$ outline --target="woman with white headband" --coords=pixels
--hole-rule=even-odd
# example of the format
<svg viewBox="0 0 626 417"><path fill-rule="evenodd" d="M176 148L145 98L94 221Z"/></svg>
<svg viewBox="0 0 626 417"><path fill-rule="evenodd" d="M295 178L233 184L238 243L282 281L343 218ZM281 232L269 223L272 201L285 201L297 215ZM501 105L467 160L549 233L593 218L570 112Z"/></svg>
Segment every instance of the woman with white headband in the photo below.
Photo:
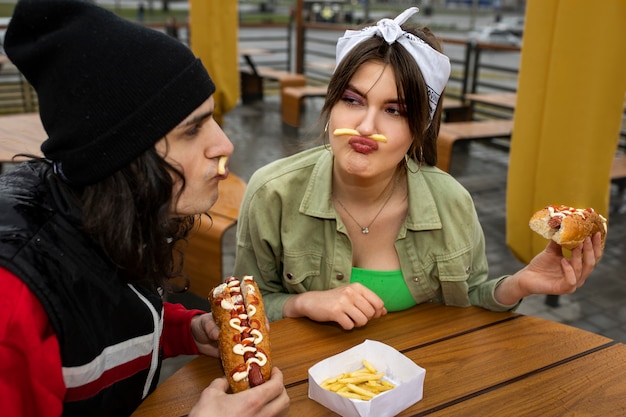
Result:
<svg viewBox="0 0 626 417"><path fill-rule="evenodd" d="M271 321L285 317L308 317L317 321L335 321L346 329L364 325L371 319L425 302L437 302L455 306L477 305L495 311L513 310L523 297L535 293L563 294L572 292L584 282L602 253L599 234L574 250L570 259L564 258L560 247L553 242L525 268L514 275L489 280L483 233L470 195L453 177L436 168L436 142L441 116L441 97L450 73L449 61L428 29L410 29L402 24L418 10L412 7L394 19L384 19L359 31L347 31L337 44L337 67L330 81L322 115L329 144L311 149L271 163L257 171L249 181L238 225L235 275L253 274L263 292L266 310Z"/></svg>

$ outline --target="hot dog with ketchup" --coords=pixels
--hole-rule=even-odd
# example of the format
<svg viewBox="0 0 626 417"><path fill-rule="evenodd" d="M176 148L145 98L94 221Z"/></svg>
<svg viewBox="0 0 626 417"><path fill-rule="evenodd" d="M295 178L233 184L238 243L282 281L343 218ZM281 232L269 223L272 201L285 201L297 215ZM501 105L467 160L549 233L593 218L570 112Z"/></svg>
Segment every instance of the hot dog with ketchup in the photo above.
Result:
<svg viewBox="0 0 626 417"><path fill-rule="evenodd" d="M592 208L579 209L563 205L552 205L544 208L533 214L529 222L530 228L545 238L553 240L566 249L572 249L582 244L586 237L592 236L597 232L601 232L602 244L604 248L607 230L607 220Z"/></svg>
<svg viewBox="0 0 626 417"><path fill-rule="evenodd" d="M252 276L244 276L243 278L229 277L221 284L210 291L209 295L214 319L220 330L218 342L223 369L233 392L239 392L262 384L269 379L271 371L270 346L269 333L267 328L264 307L260 291Z"/></svg>

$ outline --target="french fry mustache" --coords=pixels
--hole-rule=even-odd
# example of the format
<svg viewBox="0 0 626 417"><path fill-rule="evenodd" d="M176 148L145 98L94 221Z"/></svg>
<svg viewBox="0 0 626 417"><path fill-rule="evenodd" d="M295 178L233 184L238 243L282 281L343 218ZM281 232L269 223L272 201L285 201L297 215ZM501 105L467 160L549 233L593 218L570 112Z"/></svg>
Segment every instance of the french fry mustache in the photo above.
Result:
<svg viewBox="0 0 626 417"><path fill-rule="evenodd" d="M336 136L362 136L358 131L354 129L344 128L339 128L334 130L333 134ZM373 134L368 136L363 136L378 142L385 143L387 142L387 138L381 134Z"/></svg>

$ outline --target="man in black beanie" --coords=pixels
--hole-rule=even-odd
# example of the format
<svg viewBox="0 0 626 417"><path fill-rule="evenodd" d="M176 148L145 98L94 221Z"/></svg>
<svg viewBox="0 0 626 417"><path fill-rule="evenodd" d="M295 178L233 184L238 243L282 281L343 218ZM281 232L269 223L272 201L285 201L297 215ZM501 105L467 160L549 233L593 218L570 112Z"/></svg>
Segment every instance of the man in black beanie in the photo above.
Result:
<svg viewBox="0 0 626 417"><path fill-rule="evenodd" d="M200 214L207 212L217 199L219 181L228 177L228 169L218 170L218 160L226 160L234 148L213 117L215 87L201 62L178 40L121 18L85 0L19 0L5 36L6 53L37 91L41 118L48 137L42 145L43 158L33 158L0 176L0 347L0 415L31 416L128 416L156 386L162 359L180 354L202 354L217 357L217 328L211 314L161 301L169 279L183 274L177 244L186 237ZM273 416L289 407L281 372L274 367L270 381L238 394L226 394L229 385L223 377L207 387L188 416Z"/></svg>

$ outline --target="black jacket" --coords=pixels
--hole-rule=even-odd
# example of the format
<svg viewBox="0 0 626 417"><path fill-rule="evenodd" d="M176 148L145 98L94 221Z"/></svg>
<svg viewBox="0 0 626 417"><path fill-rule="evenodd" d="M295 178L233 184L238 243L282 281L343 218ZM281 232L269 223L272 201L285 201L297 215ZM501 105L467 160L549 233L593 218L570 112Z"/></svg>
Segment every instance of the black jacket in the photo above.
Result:
<svg viewBox="0 0 626 417"><path fill-rule="evenodd" d="M64 379L67 389L63 416L129 416L145 396L156 387L161 361L158 349L162 325L162 302L158 294L124 283L118 276L115 267L93 241L81 231L81 216L48 164L40 161L22 163L11 171L0 176L0 265L22 279L43 305L60 343Z"/></svg>

